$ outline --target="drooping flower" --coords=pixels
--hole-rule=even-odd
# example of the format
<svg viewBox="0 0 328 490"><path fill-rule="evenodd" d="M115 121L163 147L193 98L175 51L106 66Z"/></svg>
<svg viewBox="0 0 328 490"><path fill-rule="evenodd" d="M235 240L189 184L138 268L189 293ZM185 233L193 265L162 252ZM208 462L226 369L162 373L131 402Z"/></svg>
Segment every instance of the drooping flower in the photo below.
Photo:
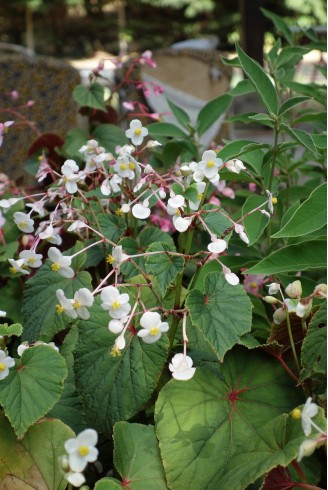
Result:
<svg viewBox="0 0 328 490"><path fill-rule="evenodd" d="M116 174L115 174L110 178L108 178L103 181L100 188L103 195L108 196L117 193L121 191L122 177Z"/></svg>
<svg viewBox="0 0 328 490"><path fill-rule="evenodd" d="M169 326L167 322L162 322L159 313L155 312L145 312L140 319L140 324L143 328L138 331L137 335L142 338L143 342L150 344L155 342L160 339L163 332L167 332L169 330Z"/></svg>
<svg viewBox="0 0 328 490"><path fill-rule="evenodd" d="M219 254L223 252L227 247L227 244L225 240L221 239L215 239L217 240L213 240L207 247L209 251L215 254Z"/></svg>
<svg viewBox="0 0 328 490"><path fill-rule="evenodd" d="M194 211L198 210L199 207L206 187L206 183L204 182L198 182L196 183L197 197L195 201L193 201L189 200L189 205L190 209Z"/></svg>
<svg viewBox="0 0 328 490"><path fill-rule="evenodd" d="M268 190L266 190L266 194L268 198L268 207L270 214L273 214L274 210L273 205L277 203L277 201L278 201L276 197L273 197L272 193Z"/></svg>
<svg viewBox="0 0 328 490"><path fill-rule="evenodd" d="M57 245L61 245L62 241L62 239L60 235L59 234L60 228L54 228L51 224L45 227L46 228L42 227L41 222L40 225L36 233L42 240L46 240L50 243Z"/></svg>
<svg viewBox="0 0 328 490"><path fill-rule="evenodd" d="M299 448L299 450L297 458L297 462L299 462L304 458L302 457L307 457L312 455L317 447L319 442L318 439L306 439L306 440L302 442Z"/></svg>
<svg viewBox="0 0 328 490"><path fill-rule="evenodd" d="M73 306L73 301L70 299L66 298L64 291L61 289L56 290L56 295L59 302L60 303L56 305L56 310L58 314L62 314L64 312L70 317L74 319L78 318L77 317L77 313Z"/></svg>
<svg viewBox="0 0 328 490"><path fill-rule="evenodd" d="M180 233L184 232L188 229L191 224L192 220L192 218L177 216L178 215L174 215L173 218L173 224L176 230L180 232Z"/></svg>
<svg viewBox="0 0 328 490"><path fill-rule="evenodd" d="M121 294L117 288L113 286L106 286L101 292L101 298L102 302L101 306L104 310L108 310L110 315L114 319L120 319L124 317L128 314L131 309L131 305L129 303L129 295L125 293Z"/></svg>
<svg viewBox="0 0 328 490"><path fill-rule="evenodd" d="M110 264L114 267L116 267L129 258L129 256L123 253L122 250L122 246L117 246L112 249L111 255L110 253L106 258L106 262Z"/></svg>
<svg viewBox="0 0 328 490"><path fill-rule="evenodd" d="M81 319L86 320L90 318L90 314L87 308L92 306L94 301L94 297L90 291L86 288L80 288L79 290L75 292L73 302L72 300L72 305L74 309L75 309L77 314Z"/></svg>
<svg viewBox="0 0 328 490"><path fill-rule="evenodd" d="M234 273L227 267L223 265L223 272L225 276L226 281L230 284L234 286L240 283L238 276Z"/></svg>
<svg viewBox="0 0 328 490"><path fill-rule="evenodd" d="M312 397L308 397L304 405L301 414L301 420L302 426L304 433L307 437L311 434L313 424L311 419L317 415L318 413L318 406L317 404L312 402Z"/></svg>
<svg viewBox="0 0 328 490"><path fill-rule="evenodd" d="M169 363L169 368L172 373L173 378L177 380L186 381L192 378L196 370L193 366L193 362L191 358L187 356L182 353L177 353L172 359L170 365Z"/></svg>
<svg viewBox="0 0 328 490"><path fill-rule="evenodd" d="M268 284L267 287L269 288L268 291L270 295L273 295L278 293L280 289L280 285L277 283L270 283L272 284Z"/></svg>
<svg viewBox="0 0 328 490"><path fill-rule="evenodd" d="M7 121L3 123L0 123L0 146L2 145L3 141L3 135L7 133L8 132L8 128L13 124L14 124L15 121Z"/></svg>
<svg viewBox="0 0 328 490"><path fill-rule="evenodd" d="M55 247L50 247L48 251L48 256L52 263L51 269L56 272L67 278L73 278L75 274L74 270L70 267L71 263L71 257L67 256L63 256L61 252Z"/></svg>
<svg viewBox="0 0 328 490"><path fill-rule="evenodd" d="M25 260L23 259L19 259L16 261L13 259L8 259L8 260L11 265L10 269L9 269L11 273L15 274L19 272L28 276L29 272L26 268L22 267L25 265Z"/></svg>
<svg viewBox="0 0 328 490"><path fill-rule="evenodd" d="M9 369L15 365L15 360L9 356L2 350L0 350L0 380L5 379L9 374Z"/></svg>
<svg viewBox="0 0 328 490"><path fill-rule="evenodd" d="M143 203L138 203L132 206L132 212L133 216L139 219L146 219L150 216L151 212L151 211L148 206L148 201L144 201Z"/></svg>
<svg viewBox="0 0 328 490"><path fill-rule="evenodd" d="M30 218L29 214L26 214L22 212L15 212L13 215L15 224L16 224L19 229L25 233L32 233L34 230L34 223L33 219Z"/></svg>
<svg viewBox="0 0 328 490"><path fill-rule="evenodd" d="M37 254L35 251L31 250L22 250L19 255L20 259L23 259L26 265L32 268L37 268L41 266L42 264L42 258L43 258L42 254Z"/></svg>
<svg viewBox="0 0 328 490"><path fill-rule="evenodd" d="M72 194L76 193L78 189L77 182L82 181L82 175L79 171L79 168L75 161L70 159L65 161L61 168L61 171L63 176L60 182L61 183L63 182L68 193Z"/></svg>
<svg viewBox="0 0 328 490"><path fill-rule="evenodd" d="M249 239L247 235L244 230L244 226L235 223L234 228L236 233L240 235L238 236L247 244L249 244Z"/></svg>
<svg viewBox="0 0 328 490"><path fill-rule="evenodd" d="M70 439L66 441L64 447L68 454L68 458L70 469L74 472L82 472L85 468L89 462L95 462L98 456L98 451L96 447L95 447L98 441L98 435L96 431L92 429L86 429L77 435L77 437Z"/></svg>
<svg viewBox="0 0 328 490"><path fill-rule="evenodd" d="M241 160L237 159L233 159L231 160L230 160L225 163L225 167L231 172L239 174L241 171L246 169L246 168Z"/></svg>
<svg viewBox="0 0 328 490"><path fill-rule="evenodd" d="M138 145L142 144L143 140L148 134L148 129L143 127L141 121L136 119L133 119L130 123L130 128L127 130L125 132L126 137L131 139L132 143L137 146Z"/></svg>
<svg viewBox="0 0 328 490"><path fill-rule="evenodd" d="M108 328L112 333L116 334L121 333L124 327L124 323L127 321L128 317L126 317L119 320L117 319L113 319L109 321Z"/></svg>

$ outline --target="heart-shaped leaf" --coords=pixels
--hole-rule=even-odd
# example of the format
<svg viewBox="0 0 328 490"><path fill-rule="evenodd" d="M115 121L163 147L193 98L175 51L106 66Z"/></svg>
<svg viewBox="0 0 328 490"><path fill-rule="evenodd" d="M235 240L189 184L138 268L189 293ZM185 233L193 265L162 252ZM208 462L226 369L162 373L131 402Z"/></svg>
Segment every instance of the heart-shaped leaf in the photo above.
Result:
<svg viewBox="0 0 328 490"><path fill-rule="evenodd" d="M151 253L147 256L146 267L147 272L153 274L157 281L162 294L164 295L169 285L174 281L178 274L183 272L184 268L184 257L171 255L167 252L176 252L176 249L168 244L156 242L148 247L147 252ZM153 252L162 252L157 254L150 254Z"/></svg>

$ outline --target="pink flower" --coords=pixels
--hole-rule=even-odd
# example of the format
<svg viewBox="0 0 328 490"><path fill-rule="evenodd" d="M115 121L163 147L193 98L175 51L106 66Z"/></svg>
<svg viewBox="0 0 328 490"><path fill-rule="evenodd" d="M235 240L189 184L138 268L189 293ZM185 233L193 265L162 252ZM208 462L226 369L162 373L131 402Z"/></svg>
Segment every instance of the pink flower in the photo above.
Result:
<svg viewBox="0 0 328 490"><path fill-rule="evenodd" d="M259 291L263 286L266 281L265 280L265 276L263 275L245 275L245 278L243 284L244 289L249 293L250 293L256 296L259 296Z"/></svg>
<svg viewBox="0 0 328 490"><path fill-rule="evenodd" d="M140 63L142 64L146 64L154 68L156 68L157 64L156 63L152 58L152 53L150 50L146 50L141 56L140 59Z"/></svg>

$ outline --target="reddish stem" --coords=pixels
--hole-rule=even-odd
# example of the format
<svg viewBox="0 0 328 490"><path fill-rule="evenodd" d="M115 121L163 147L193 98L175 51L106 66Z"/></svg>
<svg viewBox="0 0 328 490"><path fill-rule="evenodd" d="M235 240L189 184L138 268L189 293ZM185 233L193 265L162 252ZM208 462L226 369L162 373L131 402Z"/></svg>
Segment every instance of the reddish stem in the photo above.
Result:
<svg viewBox="0 0 328 490"><path fill-rule="evenodd" d="M294 468L301 479L303 483L308 483L308 480L305 474L300 466L296 460L293 460L291 463Z"/></svg>

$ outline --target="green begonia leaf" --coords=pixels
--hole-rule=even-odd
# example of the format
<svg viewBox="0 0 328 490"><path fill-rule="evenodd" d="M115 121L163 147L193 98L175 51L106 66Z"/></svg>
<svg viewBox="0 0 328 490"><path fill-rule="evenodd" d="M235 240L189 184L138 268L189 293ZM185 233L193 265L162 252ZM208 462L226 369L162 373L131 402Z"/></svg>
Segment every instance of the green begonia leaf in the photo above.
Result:
<svg viewBox="0 0 328 490"><path fill-rule="evenodd" d="M182 108L178 106L168 99L167 98L167 102L169 106L177 120L180 124L186 127L189 123L190 125L190 120L189 116Z"/></svg>
<svg viewBox="0 0 328 490"><path fill-rule="evenodd" d="M186 382L172 380L162 388L155 408L156 433L159 440L160 448L169 488L173 490L187 490L191 488L205 488L209 490L244 490L251 483L279 464L288 464L296 457L300 443L305 439L299 420L294 420L283 414L294 408L300 401L298 393L292 382L279 363L261 352L251 351L238 347L227 355L221 369L221 378L204 369L197 368L194 377Z"/></svg>
<svg viewBox="0 0 328 490"><path fill-rule="evenodd" d="M243 219L243 224L245 228L245 231L249 239L249 245L256 243L269 223L270 219L259 211L255 211ZM261 205L268 200L264 196L252 195L247 198L242 208L242 215L246 215L247 213Z"/></svg>
<svg viewBox="0 0 328 490"><path fill-rule="evenodd" d="M73 91L73 97L76 102L82 107L88 107L100 110L106 112L106 107L104 101L104 87L98 83L93 83L86 87L82 85L77 85Z"/></svg>
<svg viewBox="0 0 328 490"><path fill-rule="evenodd" d="M69 383L65 382L63 391L60 399L53 407L47 415L47 417L55 418L60 420L70 427L74 432L78 433L85 429L87 425L83 406L80 398L77 393L74 385Z"/></svg>
<svg viewBox="0 0 328 490"><path fill-rule="evenodd" d="M197 131L199 136L200 136L206 132L220 117L224 117L224 115L230 106L233 99L230 95L224 94L208 102L200 111L198 115L197 122L198 127Z"/></svg>
<svg viewBox="0 0 328 490"><path fill-rule="evenodd" d="M122 486L121 482L115 479L106 477L102 479L97 482L94 488L94 490L122 490Z"/></svg>
<svg viewBox="0 0 328 490"><path fill-rule="evenodd" d="M122 479L122 484L127 481L130 490L167 490L164 471L159 451L158 442L156 438L154 427L150 425L132 424L125 422L119 422L115 424L113 437L115 446L114 455L115 466Z"/></svg>
<svg viewBox="0 0 328 490"><path fill-rule="evenodd" d="M14 336L21 336L22 334L23 329L21 324L17 323L8 326L8 324L6 323L1 325L0 326L0 336L5 336L9 337Z"/></svg>
<svg viewBox="0 0 328 490"><path fill-rule="evenodd" d="M208 274L205 281L204 292L196 289L192 290L186 300L186 306L189 311L192 323L196 327L200 329L205 339L211 346L220 361L222 361L226 352L232 348L240 339L242 335L251 330L251 316L252 304L245 291L241 285L233 286L228 283L225 278L223 273L215 272Z"/></svg>
<svg viewBox="0 0 328 490"><path fill-rule="evenodd" d="M306 242L295 245L288 246L274 252L254 266L244 272L247 274L273 274L281 272L300 271L304 270L322 268L326 266L326 246L324 242L318 240L316 241Z"/></svg>
<svg viewBox="0 0 328 490"><path fill-rule="evenodd" d="M203 206L203 210L213 210L213 212L208 213L204 213L202 216L203 220L205 221L211 232L215 234L219 237L232 227L232 223L226 216L227 213L220 207L215 205L210 204L206 204ZM209 241L210 243L210 238Z"/></svg>
<svg viewBox="0 0 328 490"><path fill-rule="evenodd" d="M2 413L0 416L0 459L1 463L0 468L0 488L4 490L14 490L19 489L30 490L64 490L67 486L67 482L64 477L60 468L59 458L65 453L64 444L66 440L75 437L74 432L59 420L44 420L35 425L28 430L23 439L17 440L15 433L5 417Z"/></svg>
<svg viewBox="0 0 328 490"><path fill-rule="evenodd" d="M270 113L277 114L278 110L278 99L276 91L270 79L261 66L256 62L249 57L240 47L237 42L236 48L239 59L243 69L248 77L251 81L255 87L263 103Z"/></svg>
<svg viewBox="0 0 328 490"><path fill-rule="evenodd" d="M27 283L24 295L23 306L23 323L24 325L23 338L31 342L37 340L50 341L55 334L67 327L68 323L73 320L64 313L59 315L56 311L56 304L58 304L58 300L56 296L56 291L61 288L64 292L66 297L72 299L75 292L81 288L87 288L91 290L91 277L89 273L85 271L77 272L73 279L69 279L64 277L57 272L52 271L49 259ZM85 254L81 254L72 260L72 266L75 271L82 267L85 259ZM80 243L78 246L71 250L64 253L64 255L68 255L72 254L82 247Z"/></svg>
<svg viewBox="0 0 328 490"><path fill-rule="evenodd" d="M160 340L153 344L146 344L140 338L136 336L133 327L126 333L126 346L119 356L114 357L111 353L117 335L112 334L107 327L110 319L108 312L100 308L100 298L96 297L94 305L90 309L91 316L89 320L81 321L79 328L79 338L75 354L75 362L76 386L87 410L88 422L99 431L110 433L112 427L115 422L130 418L139 412L147 402L155 388L166 360L168 344L167 334L163 334Z"/></svg>
<svg viewBox="0 0 328 490"><path fill-rule="evenodd" d="M65 138L65 142L63 148L65 156L72 158L80 158L81 160L82 155L79 151L82 146L86 143L89 138L89 132L83 129L79 128L74 128L69 130Z"/></svg>
<svg viewBox="0 0 328 490"><path fill-rule="evenodd" d="M115 243L121 238L126 228L126 223L124 218L113 215L107 214L102 214L97 217L100 228L100 230L104 235L105 237Z"/></svg>
<svg viewBox="0 0 328 490"><path fill-rule="evenodd" d="M175 125L170 123L165 123L159 122L157 123L153 123L148 125L147 128L149 132L149 133L152 137L163 136L179 138L184 138L188 136L181 129Z"/></svg>
<svg viewBox="0 0 328 490"><path fill-rule="evenodd" d="M92 136L97 140L99 144L105 148L105 150L114 153L117 145L122 146L128 143L128 140L124 133L122 129L117 126L113 124L102 124L93 129Z"/></svg>
<svg viewBox="0 0 328 490"><path fill-rule="evenodd" d="M67 370L65 362L61 355L55 351L52 347L44 345L41 345L27 349L23 353L21 359L16 361L16 365L9 370L9 375L0 382L0 402L4 409L5 413L18 436L22 437L30 426L47 413L60 398L63 388L63 382L67 375Z"/></svg>
<svg viewBox="0 0 328 490"><path fill-rule="evenodd" d="M327 196L327 184L325 183L314 189L309 198L300 205L288 222L284 225L282 229L273 235L273 238L290 237L302 236L322 228L327 222L327 210L325 205Z"/></svg>
<svg viewBox="0 0 328 490"><path fill-rule="evenodd" d="M310 322L306 336L302 344L301 356L302 368L300 379L300 383L304 381L307 378L317 374L324 376L326 376L327 360L327 303L324 303L318 310Z"/></svg>
<svg viewBox="0 0 328 490"><path fill-rule="evenodd" d="M146 265L146 271L151 274L153 274L157 281L162 294L165 295L168 287L175 279L179 273L183 272L184 268L184 258L180 256L176 256L165 253L170 251L176 253L176 249L168 244L156 242L148 247L147 252L153 252L158 251L163 252L156 254L147 256Z"/></svg>

